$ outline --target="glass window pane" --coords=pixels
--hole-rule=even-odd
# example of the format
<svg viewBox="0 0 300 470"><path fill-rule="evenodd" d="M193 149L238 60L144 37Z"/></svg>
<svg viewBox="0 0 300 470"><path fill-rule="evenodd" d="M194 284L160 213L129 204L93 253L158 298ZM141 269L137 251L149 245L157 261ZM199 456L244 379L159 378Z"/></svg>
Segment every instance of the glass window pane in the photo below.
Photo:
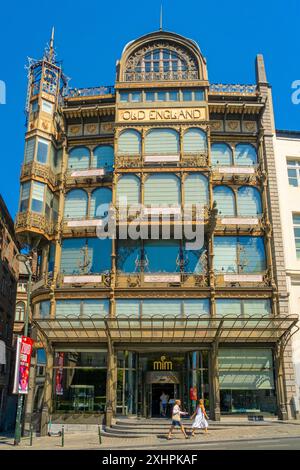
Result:
<svg viewBox="0 0 300 470"><path fill-rule="evenodd" d="M295 224L299 224L300 226L300 214L293 214L293 223Z"/></svg>
<svg viewBox="0 0 300 470"><path fill-rule="evenodd" d="M141 92L132 92L131 95L131 101L134 102L140 102L141 100Z"/></svg>
<svg viewBox="0 0 300 470"><path fill-rule="evenodd" d="M296 165L296 161L294 160L288 160L287 162L289 166L295 166Z"/></svg>
<svg viewBox="0 0 300 470"><path fill-rule="evenodd" d="M128 102L129 100L129 93L127 92L120 92L120 101L123 102Z"/></svg>
<svg viewBox="0 0 300 470"><path fill-rule="evenodd" d="M190 90L183 90L183 101L191 101L192 99L192 91Z"/></svg>
<svg viewBox="0 0 300 470"><path fill-rule="evenodd" d="M155 101L155 93L153 92L146 92L146 101Z"/></svg>
<svg viewBox="0 0 300 470"><path fill-rule="evenodd" d="M39 138L38 142L37 157L37 161L44 164L47 163L47 159L49 142L44 140L40 140Z"/></svg>
<svg viewBox="0 0 300 470"><path fill-rule="evenodd" d="M161 91L157 92L157 101L166 101L166 92L162 92Z"/></svg>
<svg viewBox="0 0 300 470"><path fill-rule="evenodd" d="M42 100L42 111L48 113L48 114L52 114L53 112L53 104L45 100Z"/></svg>
<svg viewBox="0 0 300 470"><path fill-rule="evenodd" d="M297 170L295 169L288 169L288 176L291 177L297 177Z"/></svg>
<svg viewBox="0 0 300 470"><path fill-rule="evenodd" d="M170 91L169 94L169 100L172 101L178 101L179 98L178 93L177 91Z"/></svg>
<svg viewBox="0 0 300 470"><path fill-rule="evenodd" d="M201 90L195 90L194 93L194 100L199 101L203 100L204 98L204 92Z"/></svg>
<svg viewBox="0 0 300 470"><path fill-rule="evenodd" d="M295 178L289 178L289 184L295 187L298 187L298 180Z"/></svg>

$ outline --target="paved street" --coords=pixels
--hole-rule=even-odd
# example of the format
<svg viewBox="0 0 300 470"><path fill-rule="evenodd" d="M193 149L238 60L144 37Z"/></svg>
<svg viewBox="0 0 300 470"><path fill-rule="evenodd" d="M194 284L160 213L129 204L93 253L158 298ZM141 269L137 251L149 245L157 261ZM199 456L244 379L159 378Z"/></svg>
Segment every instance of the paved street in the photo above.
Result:
<svg viewBox="0 0 300 470"><path fill-rule="evenodd" d="M102 444L99 444L98 433L94 431L76 433L66 432L64 446L63 448L61 438L57 436L49 437L34 437L32 448L28 439L23 439L20 446L14 447L12 437L0 436L0 450L18 449L37 450L46 450L81 449L88 450L101 449L105 450L112 449L122 449L126 450L133 449L168 449L172 450L183 449L271 449L296 449L300 450L300 422L282 423L274 421L261 424L241 425L235 424L222 426L222 423L215 427L211 426L207 435L201 432L191 439L185 440L179 430L174 433L174 437L170 442L166 438L166 433L151 434L147 437L135 437L137 438L122 437L118 438L114 437L102 436Z"/></svg>

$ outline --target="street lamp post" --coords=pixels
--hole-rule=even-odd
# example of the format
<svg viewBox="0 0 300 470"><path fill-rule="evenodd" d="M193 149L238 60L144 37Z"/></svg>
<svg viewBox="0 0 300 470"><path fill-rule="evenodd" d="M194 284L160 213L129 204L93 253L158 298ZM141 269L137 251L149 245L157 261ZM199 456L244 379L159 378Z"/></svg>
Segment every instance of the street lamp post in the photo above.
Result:
<svg viewBox="0 0 300 470"><path fill-rule="evenodd" d="M24 336L28 336L28 331L30 308L30 304L32 275L31 264L32 257L27 255L20 254L16 256L19 261L24 263L28 273L27 296L27 303L24 321ZM18 445L21 440L21 427L23 406L24 398L23 394L18 393L18 397L17 412L16 416L15 431L14 445Z"/></svg>

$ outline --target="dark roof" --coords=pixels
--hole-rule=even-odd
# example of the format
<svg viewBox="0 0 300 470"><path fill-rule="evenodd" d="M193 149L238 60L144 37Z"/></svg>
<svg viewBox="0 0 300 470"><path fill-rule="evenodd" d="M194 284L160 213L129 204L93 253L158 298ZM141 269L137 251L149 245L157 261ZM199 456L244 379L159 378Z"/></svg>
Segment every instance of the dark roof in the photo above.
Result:
<svg viewBox="0 0 300 470"><path fill-rule="evenodd" d="M6 224L9 231L17 246L18 246L17 242L15 237L14 224L13 220L11 216L4 200L1 194L0 195L0 214L2 219L3 217L5 224Z"/></svg>

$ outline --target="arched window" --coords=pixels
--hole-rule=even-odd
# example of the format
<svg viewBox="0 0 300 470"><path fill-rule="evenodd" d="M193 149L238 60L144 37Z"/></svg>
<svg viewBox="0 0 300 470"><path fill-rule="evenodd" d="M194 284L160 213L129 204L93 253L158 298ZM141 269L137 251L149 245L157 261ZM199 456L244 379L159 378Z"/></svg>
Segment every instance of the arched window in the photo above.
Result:
<svg viewBox="0 0 300 470"><path fill-rule="evenodd" d="M185 205L191 205L198 204L204 206L208 204L208 182L207 177L203 175L198 173L188 175L186 178L184 184L184 201Z"/></svg>
<svg viewBox="0 0 300 470"><path fill-rule="evenodd" d="M213 190L214 201L217 203L218 215L221 216L235 216L236 214L235 201L234 193L233 192L229 187L225 186L216 186Z"/></svg>
<svg viewBox="0 0 300 470"><path fill-rule="evenodd" d="M92 167L95 168L102 168L109 172L113 171L114 157L114 151L112 146L108 146L105 145L96 147L93 151L92 160Z"/></svg>
<svg viewBox="0 0 300 470"><path fill-rule="evenodd" d="M244 186L239 188L237 197L238 215L241 216L256 216L262 214L262 210L261 195L258 189L250 186Z"/></svg>
<svg viewBox="0 0 300 470"><path fill-rule="evenodd" d="M229 166L233 165L233 157L231 148L227 144L223 143L213 143L211 146L211 157L212 165L217 166Z"/></svg>
<svg viewBox="0 0 300 470"><path fill-rule="evenodd" d="M117 203L120 204L125 205L125 200L128 205L138 204L140 201L140 180L137 176L133 175L127 175L120 177L117 183Z"/></svg>
<svg viewBox="0 0 300 470"><path fill-rule="evenodd" d="M24 302L19 302L16 304L15 321L24 321L25 313L25 306Z"/></svg>
<svg viewBox="0 0 300 470"><path fill-rule="evenodd" d="M197 62L195 58L187 49L172 45L162 43L158 48L155 44L150 51L148 47L146 51L140 49L136 50L134 54L129 57L126 64L124 81L171 80L199 79Z"/></svg>
<svg viewBox="0 0 300 470"><path fill-rule="evenodd" d="M151 174L145 182L144 189L144 204L157 206L158 205L176 205L180 204L180 182L179 178L175 175L171 174L165 174Z"/></svg>
<svg viewBox="0 0 300 470"><path fill-rule="evenodd" d="M118 139L118 154L135 155L140 155L141 151L141 136L139 132L133 129L127 129L121 133Z"/></svg>
<svg viewBox="0 0 300 470"><path fill-rule="evenodd" d="M85 218L87 215L88 198L87 193L83 190L79 189L75 189L68 192L65 199L64 216L66 218L74 218L72 219L81 218Z"/></svg>
<svg viewBox="0 0 300 470"><path fill-rule="evenodd" d="M159 155L163 154L170 155L175 155L179 154L179 136L178 132L172 129L151 129L147 134L145 138L145 154L150 155Z"/></svg>
<svg viewBox="0 0 300 470"><path fill-rule="evenodd" d="M90 150L86 147L76 147L71 149L69 153L68 164L68 168L71 169L76 170L80 170L89 168L90 156Z"/></svg>
<svg viewBox="0 0 300 470"><path fill-rule="evenodd" d="M206 151L207 147L206 134L203 130L196 128L190 128L184 133L183 140L183 147L184 153L200 153Z"/></svg>
<svg viewBox="0 0 300 470"><path fill-rule="evenodd" d="M96 218L101 218L106 216L108 212L110 203L111 203L112 199L112 193L111 189L107 188L98 188L92 192L91 197L90 213L90 217Z"/></svg>
<svg viewBox="0 0 300 470"><path fill-rule="evenodd" d="M257 162L257 154L256 149L253 145L241 143L235 146L235 165L242 166L251 166L256 164Z"/></svg>

